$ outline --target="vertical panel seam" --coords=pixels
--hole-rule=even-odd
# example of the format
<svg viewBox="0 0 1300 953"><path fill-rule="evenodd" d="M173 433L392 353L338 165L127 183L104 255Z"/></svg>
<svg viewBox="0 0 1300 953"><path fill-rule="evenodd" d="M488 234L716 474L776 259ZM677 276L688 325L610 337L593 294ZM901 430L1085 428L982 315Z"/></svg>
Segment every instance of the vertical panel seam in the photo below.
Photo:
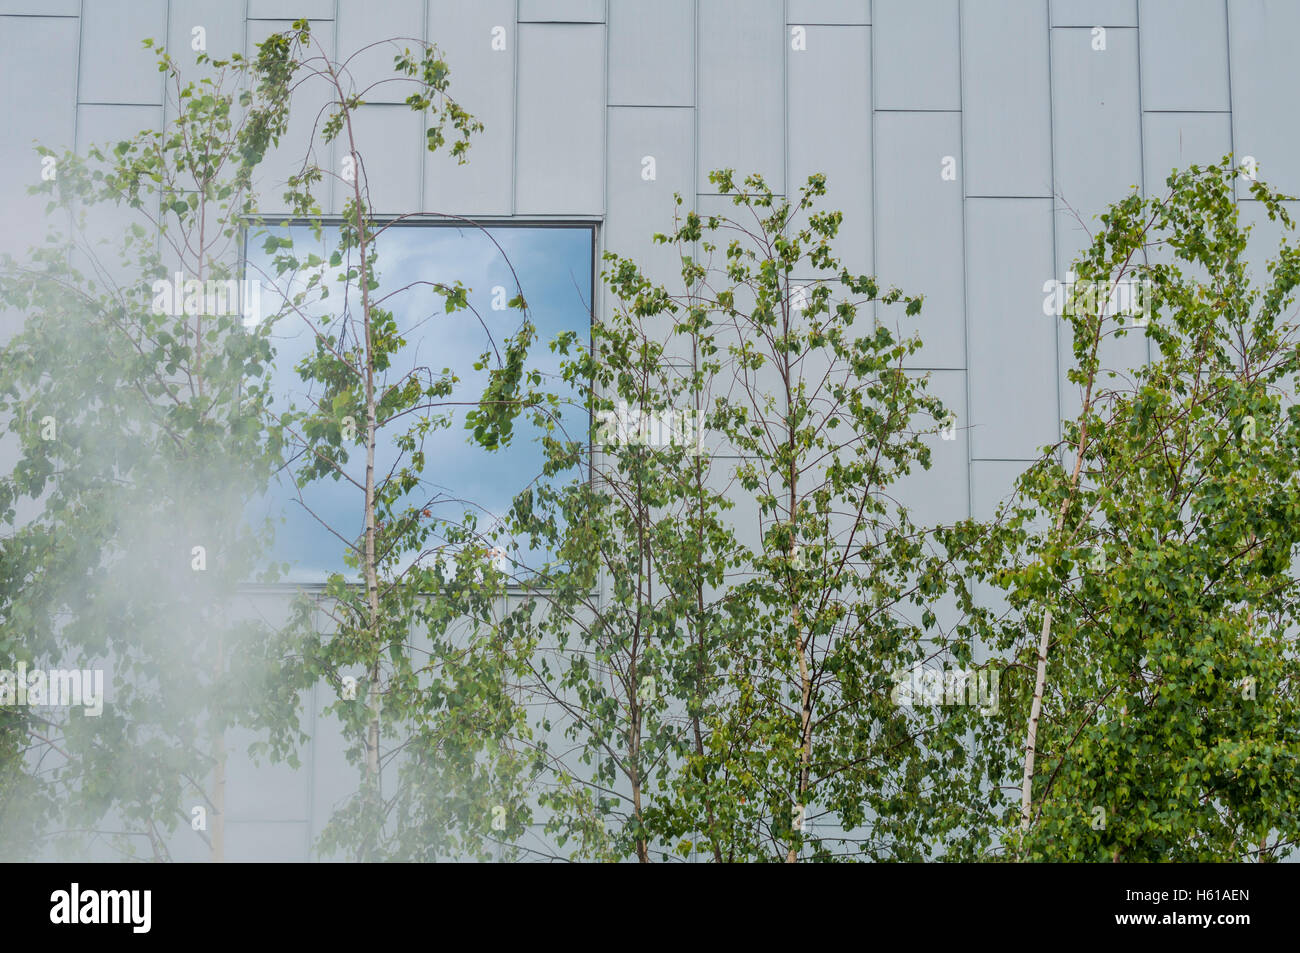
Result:
<svg viewBox="0 0 1300 953"><path fill-rule="evenodd" d="M330 187L331 207L338 208L341 214L343 207L343 202L338 194L339 188L335 173L339 166L338 160L341 141L337 139L331 143L324 144L328 151L324 158L329 164L331 174L329 178ZM340 45L339 14L342 0L334 0L334 18L331 25L332 41L331 55L334 61L338 62ZM367 175L367 185L366 196L369 201L369 184Z"/></svg>
<svg viewBox="0 0 1300 953"><path fill-rule="evenodd" d="M692 104L691 145L692 159L689 170L689 177L691 211L697 211L698 202L699 128L699 56L698 52L699 34L699 0L690 0L692 11L691 19L692 29L691 45L692 95Z"/></svg>
<svg viewBox="0 0 1300 953"><path fill-rule="evenodd" d="M81 76L81 67L85 34L84 26L85 0L81 0L77 20L77 28L78 32L76 62L74 66L74 95L72 148L75 153L78 146L81 94L80 86Z"/></svg>
<svg viewBox="0 0 1300 953"><path fill-rule="evenodd" d="M427 168L429 164L429 158L432 154L427 149L426 144L424 122L424 114L421 113L419 153L420 157L418 193L419 209L422 215L430 206L427 194ZM423 42L432 46L434 42L432 36L430 10L431 0L422 0L421 7L421 38Z"/></svg>
<svg viewBox="0 0 1300 953"><path fill-rule="evenodd" d="M782 166L781 193L788 199L790 194L789 169L789 132L790 128L789 117L789 75L790 71L789 56L792 47L787 40L789 32L785 22L788 18L788 0L782 0L780 15L781 22L777 24L777 31L782 49L782 55L779 62L782 75L782 108L781 125L783 144L781 155Z"/></svg>
<svg viewBox="0 0 1300 953"><path fill-rule="evenodd" d="M700 44L702 11L698 0L693 0L692 70L693 69L694 131L691 203L693 212L699 210L699 191L701 184L699 172L703 157L700 143L702 118L700 82Z"/></svg>
<svg viewBox="0 0 1300 953"><path fill-rule="evenodd" d="M1048 72L1048 95L1049 117L1048 132L1050 163L1050 176L1052 200L1051 212L1052 245L1051 268L1054 273L1051 277L1059 279L1055 274L1059 267L1058 196L1056 173L1055 77L1053 49L1054 41L1050 0L1042 0L1045 10ZM1058 445L1064 434L1062 418L1064 405L1060 343L1060 315L1053 322L1053 360L1055 367L1054 377L1057 391L1056 424L1057 432L1056 441Z"/></svg>
<svg viewBox="0 0 1300 953"><path fill-rule="evenodd" d="M966 403L963 409L967 429L966 446L967 504L966 517L970 518L973 512L971 465L974 432L971 394L969 304L968 263L967 259L969 251L966 186L967 166L964 103L965 76L962 19L964 0L957 0L955 11L957 23L958 79L958 103L960 116L958 126L960 165L959 171L961 195L962 288L963 374L964 395Z"/></svg>
<svg viewBox="0 0 1300 953"><path fill-rule="evenodd" d="M165 48L170 48L171 36L170 32L172 19L171 15L173 0L164 0L164 16L163 43ZM161 121L165 126L167 109L167 95L166 73L160 73L158 78L160 87L159 100Z"/></svg>
<svg viewBox="0 0 1300 953"><path fill-rule="evenodd" d="M790 61L791 45L786 39L792 35L790 23L789 0L781 0L781 24L779 28L782 47L781 67L782 71L782 115L781 119L783 134L782 162L783 166L783 191L788 198L791 184L788 180L791 176L790 147L791 132L790 113L790 93L791 65Z"/></svg>
<svg viewBox="0 0 1300 953"><path fill-rule="evenodd" d="M868 80L870 86L869 109L870 146L868 153L870 163L871 241L870 271L872 275L877 275L878 261L876 255L878 248L878 169L877 152L878 148L877 97L878 84L876 75L878 60L876 53L877 27L875 20L874 0L871 0L869 12L871 23L868 40L869 61ZM879 328L879 307L873 300L872 305L872 317L873 329Z"/></svg>
<svg viewBox="0 0 1300 953"><path fill-rule="evenodd" d="M1136 42L1136 58L1138 109L1139 181L1140 194L1144 199L1148 197L1146 177L1145 154L1146 125L1145 121L1143 88L1144 84L1141 21L1142 0L1136 0L1135 6ZM1149 336L1144 330L1142 340L1146 363L1151 364L1151 344ZM1143 263L1147 262L1146 242L1143 242Z"/></svg>
<svg viewBox="0 0 1300 953"><path fill-rule="evenodd" d="M602 223L606 220L611 211L610 188L612 177L610 167L612 159L610 147L611 136L610 132L611 120L610 67L611 59L609 54L610 36L607 11L604 44L604 74L603 79L604 93L601 106L601 115L604 126L604 136L601 172L603 178L601 191ZM593 277L603 256L605 248L605 228L598 228L593 238L595 253ZM607 315L606 300L602 283L599 309L602 319ZM598 308L594 286L590 306L594 316Z"/></svg>
<svg viewBox="0 0 1300 953"><path fill-rule="evenodd" d="M1239 165L1235 143L1235 105L1233 95L1231 33L1231 17L1228 0L1223 0L1225 35L1225 42L1227 61L1228 102L1229 128L1229 140L1230 152L1234 166ZM1235 202L1240 203L1239 185L1239 175L1233 178L1233 192Z"/></svg>
<svg viewBox="0 0 1300 953"><path fill-rule="evenodd" d="M510 145L511 167L510 175L511 189L509 215L513 218L517 213L517 181L520 167L518 127L519 121L519 80L520 58L519 50L523 32L520 26L519 17L520 0L515 0L514 27L513 44L511 50L513 65L511 80L512 87L511 96L511 141Z"/></svg>

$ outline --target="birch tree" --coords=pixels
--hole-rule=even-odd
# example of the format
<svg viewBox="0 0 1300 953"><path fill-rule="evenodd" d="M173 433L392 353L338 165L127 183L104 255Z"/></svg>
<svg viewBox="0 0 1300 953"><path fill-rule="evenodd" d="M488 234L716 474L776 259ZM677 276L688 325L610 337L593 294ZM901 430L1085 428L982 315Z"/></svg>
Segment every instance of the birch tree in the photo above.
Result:
<svg viewBox="0 0 1300 953"><path fill-rule="evenodd" d="M172 117L163 128L89 149L85 156L41 151L52 174L32 190L49 197L47 241L23 260L6 259L0 267L0 303L26 316L0 360L0 412L18 448L18 463L0 484L0 511L9 527L0 546L0 640L3 663L102 671L107 695L101 714L5 708L8 737L0 826L7 843L49 836L85 856L87 843L100 842L125 855L169 859L176 829L187 827L208 843L212 859L222 858L224 736L229 726L285 717L282 694L262 691L268 670L254 647L267 639L266 629L228 614L241 584L258 574L267 529L245 519L243 507L266 483L279 455L276 429L266 426L264 372L271 348L264 332L246 329L236 267L240 218L253 206L252 174L287 121L282 100L242 88L246 63L198 56L199 79L190 79L165 51L158 50ZM126 225L121 235L102 239L105 212Z"/></svg>
<svg viewBox="0 0 1300 953"><path fill-rule="evenodd" d="M892 697L896 676L924 659L970 660L964 631L942 631L933 609L950 584L951 557L930 544L888 489L911 470L930 464L924 434L938 432L948 414L904 363L920 344L871 319L871 305L916 316L922 301L845 270L832 251L842 214L817 209L826 181L814 175L790 201L775 196L761 178L719 171L710 180L737 207L734 215L680 214L673 234L658 237L682 256L679 291L650 282L636 262L607 253L606 279L616 305L593 329L594 349L569 365L574 381L591 380L588 402L596 425L590 474L566 475L586 458L581 441L556 441L549 447L555 485L529 491L516 504L517 531L548 538L561 558L509 624L545 655L522 688L547 715L532 737L552 738L537 771L554 830L581 856L646 860L697 855L715 861L922 857L957 824L951 801L966 755L942 708L908 709ZM684 412L694 418L687 437L670 425Z"/></svg>
<svg viewBox="0 0 1300 953"><path fill-rule="evenodd" d="M1288 853L1295 838L1297 753L1295 743L1297 485L1295 292L1300 254L1288 241L1252 276L1233 188L1240 171L1228 159L1207 168L1194 166L1169 177L1167 193L1156 198L1129 197L1110 207L1090 248L1074 267L1080 278L1068 314L1076 362L1071 378L1085 391L1082 410L1066 427L1063 442L1026 473L998 522L985 568L1005 596L1009 608L996 637L1015 662L1004 720L986 723L985 746L1023 753L1019 804L1006 844L1016 858L1123 861L1272 859ZM1127 376L1105 369L1098 358L1098 342L1110 335L1145 333L1153 358ZM1293 227L1281 196L1260 181L1248 186L1259 208L1288 231ZM1122 288L1140 289L1140 308L1124 307Z"/></svg>
<svg viewBox="0 0 1300 953"><path fill-rule="evenodd" d="M302 597L281 646L287 681L303 692L322 678L337 692L327 711L340 719L359 773L358 792L334 813L317 847L326 854L342 850L359 860L422 860L459 853L486 857L496 836L494 807L513 793L516 757L495 745L519 717L498 666L510 663L466 652L498 609L506 581L490 557L491 539L471 511L453 520L431 512L444 498L426 474L426 438L453 423L453 411L470 407L465 419L474 440L492 448L508 443L519 408L539 398L522 395L537 378L524 379L523 358L534 334L518 282L510 305L521 313L518 332L500 343L491 338L464 285L417 279L400 287L382 284L378 253L383 235L411 216L378 221L356 117L374 85L395 83L410 91L404 103L423 119L429 151L445 147L462 162L479 123L449 94L449 68L436 46L405 38L395 39L394 75L358 90L345 61L335 62L301 22L260 44L255 67L258 81L286 91L306 88L324 92L320 128L288 182L285 201L308 226L308 235L296 237L264 219L254 233L270 263L267 273L281 307L272 321L308 328L315 346L295 368L307 389L306 406L293 406L279 417L295 473L299 502L336 537L350 573L331 572L321 598ZM433 298L450 321L462 317L484 327L482 367L489 372L486 394L464 394L458 369L418 365L395 313L402 295ZM342 520L312 505L311 486L327 478L353 490L353 517ZM318 188L333 179L346 194L336 237L326 234ZM339 169L324 168L311 159L317 146L326 154L334 143L341 153ZM383 470L377 454L390 447L396 455ZM318 611L330 620L325 628L316 623ZM363 466L348 466L355 453Z"/></svg>

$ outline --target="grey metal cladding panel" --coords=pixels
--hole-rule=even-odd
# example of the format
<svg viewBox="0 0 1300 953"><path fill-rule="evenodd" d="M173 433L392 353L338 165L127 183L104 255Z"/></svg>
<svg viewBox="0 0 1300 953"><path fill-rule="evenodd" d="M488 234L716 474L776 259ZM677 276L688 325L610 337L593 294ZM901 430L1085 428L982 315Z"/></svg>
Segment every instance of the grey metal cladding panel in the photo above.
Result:
<svg viewBox="0 0 1300 953"><path fill-rule="evenodd" d="M742 545L757 551L762 549L763 518L756 494L745 489L736 474L738 468L745 462L739 458L714 458L707 472L706 480L710 490L723 496L733 504L733 508L724 517Z"/></svg>
<svg viewBox="0 0 1300 953"><path fill-rule="evenodd" d="M484 131L472 137L466 164L458 164L445 147L432 154L426 152L424 210L460 214L503 215L513 213L515 48L517 38L514 0L482 0L472 5L450 0L429 0L427 38L441 48L450 70L450 91L460 104L484 124ZM493 50L493 29L499 25L505 32L505 50Z"/></svg>
<svg viewBox="0 0 1300 953"><path fill-rule="evenodd" d="M161 129L163 106L102 105L79 106L77 125L77 154L85 156L90 147L97 146L109 157L117 142L134 138L143 132ZM120 248L122 234L133 224L151 228L145 212L113 203L101 203L86 208L86 239L100 269L118 283L138 280L138 271L120 261L115 249ZM160 201L155 196L149 199L148 216L157 217Z"/></svg>
<svg viewBox="0 0 1300 953"><path fill-rule="evenodd" d="M308 824L303 821L287 821L271 823L228 821L225 830L225 859L230 863L306 862L309 858L308 851L309 837Z"/></svg>
<svg viewBox="0 0 1300 953"><path fill-rule="evenodd" d="M1093 51L1088 30L1052 30L1053 130L1056 192L1060 195L1057 224L1058 270L1071 260L1098 225L1095 216L1142 184L1140 118L1138 95L1136 31L1119 29L1108 31L1106 51ZM1076 221L1070 209L1078 214L1083 222Z"/></svg>
<svg viewBox="0 0 1300 953"><path fill-rule="evenodd" d="M1148 196L1163 196L1168 190L1166 180L1174 169L1182 170L1193 164L1204 165L1216 163L1231 151L1231 119L1227 113L1146 113L1143 117L1144 186Z"/></svg>
<svg viewBox="0 0 1300 953"><path fill-rule="evenodd" d="M296 770L283 763L256 764L246 753L248 746L256 739L252 731L232 730L226 738L227 750L232 753L227 758L226 810L228 822L249 821L307 821L310 801L310 774L305 770Z"/></svg>
<svg viewBox="0 0 1300 953"><path fill-rule="evenodd" d="M1122 338L1111 333L1104 339L1099 349L1100 370L1097 387L1120 392L1131 392L1134 384L1133 371L1148 361L1149 347L1145 332L1141 327L1127 330ZM1062 419L1076 419L1082 407L1083 393L1081 387L1068 379L1069 370L1078 365L1073 352L1071 327L1061 319L1058 341L1058 359L1061 412ZM1108 321L1108 331L1114 332L1115 324Z"/></svg>
<svg viewBox="0 0 1300 953"><path fill-rule="evenodd" d="M347 756L348 741L337 718L323 711L324 707L335 702L338 698L330 686L319 683L304 703L304 707L310 706L315 713L310 761L303 766L310 773L313 802L311 838L313 845L327 823L336 805L356 794L359 785L356 768L348 763ZM361 677L364 673L355 669L353 677Z"/></svg>
<svg viewBox="0 0 1300 953"><path fill-rule="evenodd" d="M1119 391L1130 391L1133 385L1133 370L1145 364L1149 358L1149 347L1145 330L1130 327L1122 337L1109 333L1099 346L1100 373L1098 387ZM1063 319L1058 317L1058 381L1062 419L1076 419L1082 407L1083 395L1082 389L1068 378L1069 369L1078 366L1073 350L1071 326ZM1115 324L1108 320L1107 327L1109 332L1114 332Z"/></svg>
<svg viewBox="0 0 1300 953"><path fill-rule="evenodd" d="M786 17L789 24L809 24L864 25L870 24L870 0L788 0Z"/></svg>
<svg viewBox="0 0 1300 953"><path fill-rule="evenodd" d="M283 195L288 177L302 169L305 163L315 163L325 171L337 174L339 167L334 159L341 151L338 143L322 143L316 125L316 116L331 96L327 80L313 76L299 85L292 95L288 128L277 146L269 150L254 174L254 187L260 198L262 211L279 212L287 210ZM254 56L258 45L273 33L289 29L289 21L249 20L246 25L248 34L247 49ZM334 176L326 175L314 187L322 209L334 209L334 197L339 190ZM314 38L328 51L334 50L334 24L330 22L312 21L311 26Z"/></svg>
<svg viewBox="0 0 1300 953"><path fill-rule="evenodd" d="M699 5L698 120L699 131L697 181L701 190L709 190L708 171L732 167L740 177L755 172L762 174L774 192L784 192L784 134L783 46L787 41L781 0L712 0Z"/></svg>
<svg viewBox="0 0 1300 953"><path fill-rule="evenodd" d="M335 15L335 0L248 0L248 19L282 19L292 21L299 18L305 18L311 20L333 20Z"/></svg>
<svg viewBox="0 0 1300 953"><path fill-rule="evenodd" d="M606 22L606 0L519 0L518 22L586 22L593 23Z"/></svg>
<svg viewBox="0 0 1300 953"><path fill-rule="evenodd" d="M17 154L31 161L35 174L39 175L39 161L34 152L35 140L56 150L72 147L75 122L76 94L76 67L79 36L78 21L70 18L41 18L13 17L0 22L0 125L6 132L0 139L0 154L9 157ZM3 188L7 187L13 167L6 164Z"/></svg>
<svg viewBox="0 0 1300 953"><path fill-rule="evenodd" d="M692 201L694 189L694 116L690 110L648 107L610 107L608 113L607 213L603 236L603 248L634 259L654 282L667 284L670 290L680 282L680 258L674 245L653 243L654 232L671 233L675 210L674 193L682 194L684 205ZM654 179L647 179L646 156L654 159Z"/></svg>
<svg viewBox="0 0 1300 953"><path fill-rule="evenodd" d="M166 837L166 850L171 862L179 864L208 862L211 858L211 847L201 839L210 835L206 832L196 832L188 825L179 825L176 831Z"/></svg>
<svg viewBox="0 0 1300 953"><path fill-rule="evenodd" d="M1050 199L969 199L966 208L967 297L970 386L971 458L1033 459L1041 447L1056 440L1059 425L1056 379L1056 317L1043 315L1043 284L1052 278L1052 203Z"/></svg>
<svg viewBox="0 0 1300 953"><path fill-rule="evenodd" d="M996 519L998 508L1014 494L1016 481L1031 464L1020 460L971 460L971 519L986 521ZM1004 591L986 582L976 582L972 586L977 604L1001 615L1010 610ZM993 654L985 645L976 646L975 660L990 659ZM1030 523L1031 528L1044 530L1044 515L1041 511Z"/></svg>
<svg viewBox="0 0 1300 953"><path fill-rule="evenodd" d="M603 211L604 131L604 27L599 25L550 24L522 24L519 29L518 140L516 154L516 211L520 214L598 214Z"/></svg>
<svg viewBox="0 0 1300 953"><path fill-rule="evenodd" d="M135 138L141 132L161 129L162 106L102 105L91 104L78 107L77 134L77 153L84 156L89 146L100 146L107 153L118 141Z"/></svg>
<svg viewBox="0 0 1300 953"><path fill-rule="evenodd" d="M737 282L726 275L727 249L734 239L742 249L761 252L749 235L756 232L757 226L752 213L746 208L733 205L730 196L704 195L698 197L697 211L703 220L713 215L726 218L715 231L704 228L701 242L695 243L694 255L697 262L710 271L709 281L712 295L725 289L734 291L736 311L742 316L734 319L724 314L717 314L711 331L723 369L713 386L713 395L744 403L743 391L747 386L764 395L779 395L783 393L783 381L776 362L768 358L756 370L740 368L734 355L743 345L754 346L754 329L744 316L753 313L757 295L752 283ZM680 368L690 362L689 341L682 335L675 335L667 342L666 353ZM743 455L743 451L715 434L706 436L705 449L723 456ZM758 268L757 262L745 258L744 265L752 271ZM711 253L701 248L704 240L718 247ZM680 276L667 287L681 291Z"/></svg>
<svg viewBox="0 0 1300 953"><path fill-rule="evenodd" d="M1136 30L1111 28L1106 35L1106 50L1094 50L1089 30L1052 30L1053 108L1055 187L1060 196L1056 211L1056 278L1064 280L1072 263L1100 228L1098 214L1142 185L1137 49ZM1146 339L1141 333L1108 338L1101 348L1102 366L1123 373L1147 361ZM1074 360L1066 325L1062 322L1058 358L1063 418L1073 416L1082 402L1078 388L1064 379Z"/></svg>
<svg viewBox="0 0 1300 953"><path fill-rule="evenodd" d="M1276 258L1281 242L1284 238L1292 245L1300 244L1300 234L1285 227L1280 220L1269 220L1266 210L1260 202L1251 201L1240 204L1240 221L1243 226L1252 226L1246 249L1247 273L1256 290L1261 290L1269 285L1268 263ZM1300 202L1284 202L1283 206L1294 221L1300 222Z"/></svg>
<svg viewBox="0 0 1300 953"><path fill-rule="evenodd" d="M1132 27L1137 25L1136 0L1051 0L1051 21L1053 26L1079 27L1106 26Z"/></svg>
<svg viewBox="0 0 1300 953"><path fill-rule="evenodd" d="M201 26L207 54L216 59L228 59L232 53L242 53L244 49L245 25L242 11L225 0L171 0L167 40L169 52L182 68L193 67L198 52L192 48L195 37L193 30Z"/></svg>
<svg viewBox="0 0 1300 953"><path fill-rule="evenodd" d="M1140 0L1140 23L1142 102L1144 110L1229 110L1227 19L1224 0Z"/></svg>
<svg viewBox="0 0 1300 953"><path fill-rule="evenodd" d="M965 367L960 114L937 113L879 113L876 117L875 169L876 197L875 271L883 287L897 286L908 295L925 295L920 317L904 317L901 305L877 310L877 319L908 334L920 331L924 347L909 359L909 367L958 368ZM956 162L956 180L946 180L942 177L947 156Z"/></svg>
<svg viewBox="0 0 1300 953"><path fill-rule="evenodd" d="M635 0L612 0L609 11L609 104L615 105L693 106L694 102L695 0L663 0L650 4Z"/></svg>
<svg viewBox="0 0 1300 953"><path fill-rule="evenodd" d="M41 180L42 158L35 150L38 143L59 153L74 146L76 108L75 73L78 43L78 20L71 18L14 18L0 22L0 127L6 131L0 139L0 217L7 225L0 233L0 253L24 254L46 227L45 197L27 195L27 189ZM16 314L4 313L0 326L0 338L5 338L21 321Z"/></svg>
<svg viewBox="0 0 1300 953"><path fill-rule="evenodd" d="M1166 181L1175 169L1182 170L1193 164L1205 166L1217 162L1231 151L1231 117L1225 113L1144 113L1143 120L1144 182L1146 196L1156 198L1166 196L1169 190ZM1147 250L1148 263L1171 262L1174 257L1172 250L1165 244ZM1203 273L1200 267L1184 263L1182 267L1196 273Z"/></svg>
<svg viewBox="0 0 1300 953"><path fill-rule="evenodd" d="M1300 33L1300 3L1265 0L1229 3L1234 140L1237 156L1253 156L1258 164L1260 179L1282 192L1300 196L1300 124L1295 123L1297 91L1300 87L1300 57L1296 53L1296 38ZM1239 188L1239 199L1249 195Z"/></svg>
<svg viewBox="0 0 1300 953"><path fill-rule="evenodd" d="M158 71L156 51L144 49L141 42L146 38L165 43L167 23L167 0L86 0L82 14L83 34L79 80L78 102L141 104L161 104L163 100L163 75Z"/></svg>
<svg viewBox="0 0 1300 953"><path fill-rule="evenodd" d="M1044 0L1006 0L981 6L962 5L963 114L966 194L990 196L1048 196L1052 195L1051 145L1051 114L1047 17Z"/></svg>
<svg viewBox="0 0 1300 953"><path fill-rule="evenodd" d="M788 184L794 196L812 173L825 173L827 192L819 208L842 210L845 216L833 247L836 254L853 274L870 272L872 264L871 134L872 130L870 51L870 28L859 26L808 26L806 51L787 51L788 100L787 115L788 143Z"/></svg>
<svg viewBox="0 0 1300 953"><path fill-rule="evenodd" d="M876 0L874 5L875 105L877 109L960 109L962 101L960 71L960 20L957 0Z"/></svg>
<svg viewBox="0 0 1300 953"><path fill-rule="evenodd" d="M368 185L370 208L383 214L405 214L418 207L421 187L421 168L425 146L421 116L403 105L376 104L362 107L354 113L353 126L360 163L364 171L364 184ZM344 203L352 197L351 186L340 183L336 186L336 211L341 211Z"/></svg>
<svg viewBox="0 0 1300 953"><path fill-rule="evenodd" d="M742 248L763 254L759 244L749 236L757 232L756 212L761 218L765 210L760 208L750 211L743 204L736 206L733 195L701 194L697 196L696 209L702 220L714 215L727 220L712 232L706 226L701 237L719 247L709 258L702 247L702 242L696 242L694 253L698 262L707 267L726 269L726 248L733 239L738 239ZM747 230L748 234L739 231L742 226ZM736 222L733 226L727 222Z"/></svg>
<svg viewBox="0 0 1300 953"><path fill-rule="evenodd" d="M1030 464L1022 461L996 461L972 460L970 468L972 518L985 521L995 518L999 504L1008 499L1014 490L1016 480Z"/></svg>
<svg viewBox="0 0 1300 953"><path fill-rule="evenodd" d="M1300 236L1295 229L1288 229L1280 219L1270 220L1263 204L1256 201L1246 201L1239 204L1239 221L1242 227L1250 227L1245 253L1245 272L1254 292L1262 297L1273 283L1269 270L1269 264L1277 259L1280 246L1283 241L1292 246L1300 245ZM1282 202L1284 209L1294 222L1300 222L1300 201ZM1288 386L1281 393L1283 407L1287 408L1296 403L1298 396ZM1184 271L1205 281L1203 271L1197 275L1198 270L1183 264ZM1285 311L1292 317L1295 312L1294 299ZM1293 571L1299 567L1293 562ZM1260 306L1257 298L1255 308Z"/></svg>
<svg viewBox="0 0 1300 953"><path fill-rule="evenodd" d="M890 494L911 512L912 519L919 525L948 524L967 517L969 513L968 420L966 408L964 371L930 371L927 390L941 400L947 410L957 417L953 440L944 440L942 434L937 432L928 433L921 438L931 451L931 465L928 470L916 467L891 488ZM912 425L921 430L934 430L938 425L932 420L918 418Z"/></svg>
<svg viewBox="0 0 1300 953"><path fill-rule="evenodd" d="M378 4L365 0L339 0L337 19L339 42L338 54L340 61L348 61L347 69L357 90L366 102L403 102L416 88L413 82L403 79L397 80L393 59L406 48L419 58L415 42L423 36L425 9L425 0L391 0Z"/></svg>
<svg viewBox="0 0 1300 953"><path fill-rule="evenodd" d="M1016 480L1030 464L1022 461L994 461L972 460L970 466L970 483L971 515L973 519L987 522L996 518L999 506L1011 496L1014 491ZM1002 590L983 582L974 582L973 589L977 603L999 613L1005 612L1009 608ZM976 660L987 659L990 654L986 648L977 649Z"/></svg>

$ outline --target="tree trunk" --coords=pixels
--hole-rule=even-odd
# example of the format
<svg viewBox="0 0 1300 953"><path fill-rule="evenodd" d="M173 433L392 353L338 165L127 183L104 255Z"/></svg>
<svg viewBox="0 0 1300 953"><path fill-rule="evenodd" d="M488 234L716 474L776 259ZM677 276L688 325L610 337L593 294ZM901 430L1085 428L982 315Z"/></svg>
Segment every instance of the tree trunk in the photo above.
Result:
<svg viewBox="0 0 1300 953"><path fill-rule="evenodd" d="M370 648L373 654L368 672L367 703L369 714L366 743L366 785L373 821L379 817L381 789L379 749L381 704L380 681L380 614L376 554L376 524L375 451L377 436L377 413L375 393L375 370L371 304L369 295L370 269L368 258L369 237L366 226L366 211L361 190L361 174L359 168L352 181L358 228L359 282L362 298L362 317L365 339L364 343L366 422L365 527L364 573L368 599ZM355 140L350 110L345 110L350 155L356 156ZM374 830L367 853L373 854L379 833Z"/></svg>
<svg viewBox="0 0 1300 953"><path fill-rule="evenodd" d="M369 715L366 744L366 779L367 793L373 813L372 821L378 817L380 793L380 762L379 757L381 704L380 685L380 614L375 542L376 528L375 451L377 431L370 310L367 283L366 245L363 232L360 255L363 296L363 316L366 340L366 408L365 545L364 564L368 603L369 650L373 653L368 673L367 700Z"/></svg>
<svg viewBox="0 0 1300 953"><path fill-rule="evenodd" d="M1052 624L1052 609L1045 608L1039 643L1035 686L1030 716L1027 728L1021 798L1021 829L1024 834L1028 832L1031 818L1032 782L1034 777L1037 733L1041 713L1043 693L1045 689L1048 650Z"/></svg>
<svg viewBox="0 0 1300 953"><path fill-rule="evenodd" d="M795 810L799 815L798 822L802 830L802 814L810 781L812 688L808 657L809 643L802 630L802 620L798 602L801 594L792 582L791 589L791 615L798 634L796 638L801 694L799 774ZM789 490L788 500L791 537L790 542L791 574L797 569L794 564L799 552L797 536L798 518L798 471L792 403L792 382L793 373L789 353L783 355L782 373L786 400L788 450L790 462L787 474ZM783 334L787 339L790 333L789 294L787 285L787 293L782 305ZM798 849L792 844L786 855L786 863L795 863L798 859Z"/></svg>
<svg viewBox="0 0 1300 953"><path fill-rule="evenodd" d="M1022 836L1028 833L1032 818L1032 789L1035 767L1037 737L1045 688L1048 656L1053 618L1050 604L1045 607L1040 637L1033 699L1026 734L1024 765L1021 795L1021 828ZM1094 398L1093 390L1096 379L1095 365L1100 344L1103 320L1099 316L1096 335L1092 344L1090 359L1093 368L1090 372L1080 415L1082 422L1076 458L1067 493L1058 513L1054 534L1057 539L1061 537L1069 506L1079 486L1088 437L1087 420Z"/></svg>

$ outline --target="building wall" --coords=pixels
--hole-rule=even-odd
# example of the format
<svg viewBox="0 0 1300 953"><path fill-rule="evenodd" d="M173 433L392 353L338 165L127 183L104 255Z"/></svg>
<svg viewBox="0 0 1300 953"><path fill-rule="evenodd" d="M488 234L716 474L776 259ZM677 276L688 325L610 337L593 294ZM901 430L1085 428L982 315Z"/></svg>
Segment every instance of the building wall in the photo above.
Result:
<svg viewBox="0 0 1300 953"><path fill-rule="evenodd" d="M927 521L988 514L1037 447L1052 441L1079 398L1065 379L1070 344L1059 322L1042 314L1043 282L1064 275L1103 207L1133 188L1157 195L1171 167L1216 160L1228 152L1256 157L1261 176L1284 191L1300 194L1300 125L1293 120L1300 83L1300 3L1287 0L330 0L0 0L0 251L22 252L33 234L12 224L39 221L39 206L24 193L41 171L31 143L80 148L160 125L167 111L160 74L139 39L155 36L185 55L195 26L204 27L209 53L244 50L295 17L307 15L325 47L341 57L385 36L420 36L437 42L447 54L455 96L487 125L464 167L423 151L418 119L398 102L374 102L363 109L362 148L381 212L447 212L479 217L589 219L599 222L599 245L649 262L658 277L670 279L673 263L649 236L670 227L675 191L702 211L724 207L706 178L712 168L762 172L778 192L794 191L813 171L828 173L829 203L846 213L839 249L849 265L926 298L919 326L927 342L913 363L958 417L957 440L934 442L934 469L911 480L901 495ZM296 778L231 770L230 858L303 857L341 774L312 753ZM1109 356L1116 367L1146 359L1146 342L1131 336ZM288 171L290 147L268 161L261 184L268 196ZM1255 250L1278 231L1241 191L1243 214L1261 226ZM357 60L357 74L379 76L392 54L374 50ZM642 179L643 157L655 156L656 179ZM290 136L299 152L307 124L300 118ZM505 50L492 49L493 27L504 28Z"/></svg>

